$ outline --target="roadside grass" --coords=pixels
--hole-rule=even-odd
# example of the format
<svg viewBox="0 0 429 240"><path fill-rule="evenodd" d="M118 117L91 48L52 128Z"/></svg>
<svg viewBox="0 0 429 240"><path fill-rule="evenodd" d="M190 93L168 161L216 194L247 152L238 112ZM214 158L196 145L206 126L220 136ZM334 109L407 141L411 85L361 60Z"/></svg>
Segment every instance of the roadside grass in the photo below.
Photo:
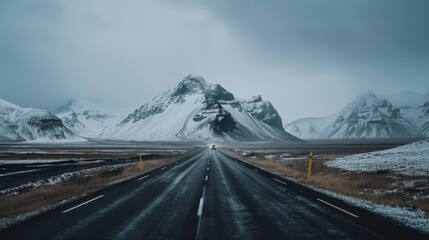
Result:
<svg viewBox="0 0 429 240"><path fill-rule="evenodd" d="M312 176L310 185L342 194L378 203L404 207L415 209L420 209L429 215L429 191L428 180L423 176L410 176L395 174L387 170L380 169L373 172L356 172L348 171L327 167L324 163L339 156L325 155L315 155L313 159ZM292 178L299 182L307 184L306 182L308 167L308 161L304 158L299 159L285 160L278 158L268 159L262 154L258 154L249 156L245 156L233 151L222 149L222 152L232 157L249 163L276 174Z"/></svg>
<svg viewBox="0 0 429 240"><path fill-rule="evenodd" d="M22 214L39 210L73 198L83 196L106 187L116 182L129 178L146 171L172 163L182 158L179 155L162 159L144 161L142 166L139 162L126 165L122 168L99 171L90 175L74 178L67 182L49 186L44 186L25 192L15 195L0 195L0 219L10 219Z"/></svg>

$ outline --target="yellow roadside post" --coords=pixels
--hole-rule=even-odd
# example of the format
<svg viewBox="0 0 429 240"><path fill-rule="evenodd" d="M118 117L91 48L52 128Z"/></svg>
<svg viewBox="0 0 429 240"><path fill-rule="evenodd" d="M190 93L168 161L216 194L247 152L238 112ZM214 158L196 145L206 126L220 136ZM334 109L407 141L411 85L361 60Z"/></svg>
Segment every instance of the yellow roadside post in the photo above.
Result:
<svg viewBox="0 0 429 240"><path fill-rule="evenodd" d="M143 159L142 158L144 157L140 156L140 171L143 171L144 167Z"/></svg>
<svg viewBox="0 0 429 240"><path fill-rule="evenodd" d="M308 185L311 181L312 169L313 153L314 152L310 152L308 156L308 160L309 164L308 169L307 179L307 183Z"/></svg>

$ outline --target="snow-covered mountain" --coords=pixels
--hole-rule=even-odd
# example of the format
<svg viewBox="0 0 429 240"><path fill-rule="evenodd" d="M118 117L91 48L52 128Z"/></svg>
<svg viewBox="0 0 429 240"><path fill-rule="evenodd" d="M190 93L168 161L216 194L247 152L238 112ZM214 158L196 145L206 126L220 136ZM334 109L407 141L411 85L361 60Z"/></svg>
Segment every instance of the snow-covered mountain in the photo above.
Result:
<svg viewBox="0 0 429 240"><path fill-rule="evenodd" d="M72 141L77 140L83 140L78 137L64 125L62 121L54 115L44 110L29 108L22 108L4 100L0 99L0 141L12 142L17 141L47 141L68 140Z"/></svg>
<svg viewBox="0 0 429 240"><path fill-rule="evenodd" d="M90 138L95 138L99 136L107 130L119 123L126 115L122 113L108 109L104 106L85 101L80 100L70 99L66 104L62 106L57 109L56 114L59 118L63 120L64 125L80 136Z"/></svg>
<svg viewBox="0 0 429 240"><path fill-rule="evenodd" d="M330 115L332 116L322 117L309 117L300 119L293 121L290 123L285 123L284 126L285 130L293 135L302 139L311 139L313 135L317 134L318 132L326 127L331 123L337 118L337 115Z"/></svg>
<svg viewBox="0 0 429 240"><path fill-rule="evenodd" d="M290 130L303 134L303 138L312 139L330 139L353 138L400 138L415 137L419 135L418 127L412 119L402 112L400 108L395 107L387 99L379 98L370 91L361 95L337 114L324 118L313 118L297 120L291 125L287 125Z"/></svg>
<svg viewBox="0 0 429 240"><path fill-rule="evenodd" d="M118 125L102 134L101 138L112 139L137 140L182 140L180 139L231 141L269 141L273 140L288 141L301 141L284 131L281 118L270 102L262 100L260 96L253 97L249 101L237 99L233 95L218 84L211 84L199 76L188 75L175 88L165 92L143 105L125 118Z"/></svg>
<svg viewBox="0 0 429 240"><path fill-rule="evenodd" d="M408 91L404 91L406 92L402 92L385 95L386 99L395 103L396 106L400 109L401 113L405 116L417 126L417 130L420 135L429 136L429 93L424 95Z"/></svg>

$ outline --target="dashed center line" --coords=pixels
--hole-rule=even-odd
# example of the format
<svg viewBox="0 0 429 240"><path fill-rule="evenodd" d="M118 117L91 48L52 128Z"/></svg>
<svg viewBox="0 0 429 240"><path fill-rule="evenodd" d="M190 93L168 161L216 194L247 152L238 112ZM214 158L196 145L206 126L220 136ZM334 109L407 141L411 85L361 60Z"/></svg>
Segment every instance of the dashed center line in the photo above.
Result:
<svg viewBox="0 0 429 240"><path fill-rule="evenodd" d="M257 172L259 171L256 169L252 169Z"/></svg>
<svg viewBox="0 0 429 240"><path fill-rule="evenodd" d="M204 198L206 186L204 184L202 195L200 199L199 206L197 214L198 217L201 217L203 212Z"/></svg>
<svg viewBox="0 0 429 240"><path fill-rule="evenodd" d="M89 203L98 199L104 196L105 195L101 195L97 197L87 201L76 206L66 210L61 213L66 213L75 209Z"/></svg>
<svg viewBox="0 0 429 240"><path fill-rule="evenodd" d="M206 176L205 179L206 182L208 180L208 176Z"/></svg>
<svg viewBox="0 0 429 240"><path fill-rule="evenodd" d="M358 218L360 217L343 209L332 204L318 198L317 199L317 200L325 204L330 206L343 212L352 216L356 218Z"/></svg>
<svg viewBox="0 0 429 240"><path fill-rule="evenodd" d="M140 178L136 179L139 181L148 177L149 177L149 175L145 175L147 176L144 176Z"/></svg>
<svg viewBox="0 0 429 240"><path fill-rule="evenodd" d="M271 178L274 180L282 184L287 185L287 184L282 181L279 180L275 178Z"/></svg>
<svg viewBox="0 0 429 240"><path fill-rule="evenodd" d="M163 170L167 168L168 167L165 167L161 168L161 170Z"/></svg>

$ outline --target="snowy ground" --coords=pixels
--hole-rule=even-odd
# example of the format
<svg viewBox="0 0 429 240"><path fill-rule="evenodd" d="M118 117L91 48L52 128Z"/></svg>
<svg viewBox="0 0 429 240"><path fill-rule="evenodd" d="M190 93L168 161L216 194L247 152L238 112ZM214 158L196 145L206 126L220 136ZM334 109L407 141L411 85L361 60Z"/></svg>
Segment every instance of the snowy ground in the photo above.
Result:
<svg viewBox="0 0 429 240"><path fill-rule="evenodd" d="M337 159L326 163L327 166L352 171L367 172L371 172L387 170L396 173L412 176L427 176L429 169L429 139L398 147L386 150L360 154L343 157Z"/></svg>

